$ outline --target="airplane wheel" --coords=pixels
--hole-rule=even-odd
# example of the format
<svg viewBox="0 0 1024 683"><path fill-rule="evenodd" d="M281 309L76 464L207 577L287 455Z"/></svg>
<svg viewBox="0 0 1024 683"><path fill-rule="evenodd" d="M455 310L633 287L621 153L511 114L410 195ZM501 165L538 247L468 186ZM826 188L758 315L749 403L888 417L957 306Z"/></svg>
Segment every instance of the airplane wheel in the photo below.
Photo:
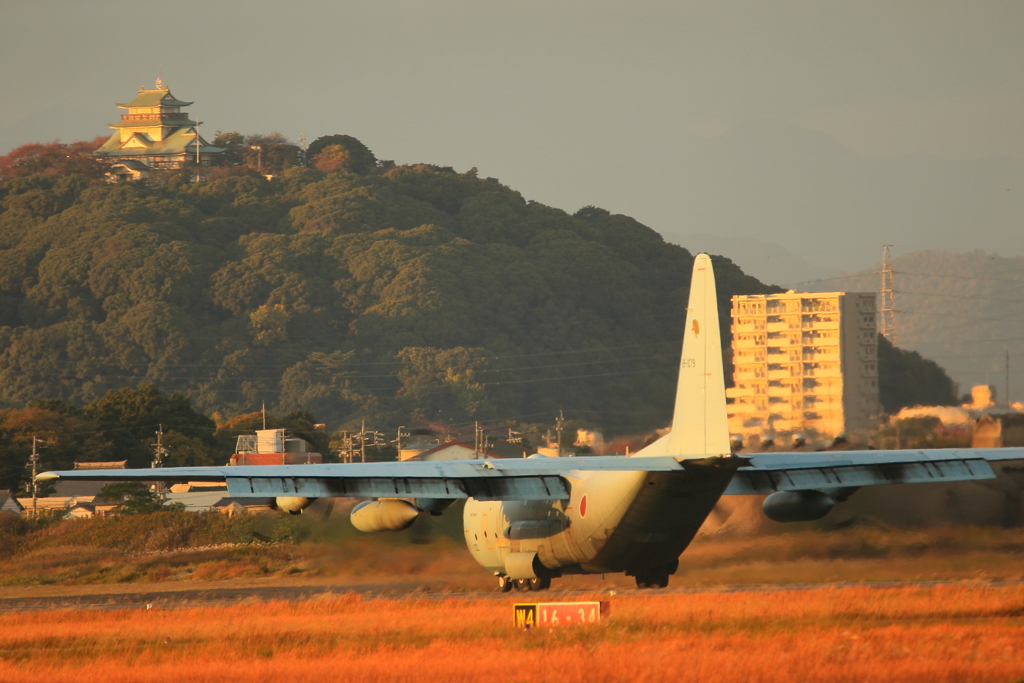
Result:
<svg viewBox="0 0 1024 683"><path fill-rule="evenodd" d="M635 576L637 587L640 589L653 588L667 588L669 581L669 572L667 567L657 568L639 572Z"/></svg>
<svg viewBox="0 0 1024 683"><path fill-rule="evenodd" d="M529 580L529 586L531 591L541 591L548 590L551 585L551 578L544 578L538 577Z"/></svg>
<svg viewBox="0 0 1024 683"><path fill-rule="evenodd" d="M513 585L513 581L505 576L498 576L498 586L500 591L504 593L512 591Z"/></svg>
<svg viewBox="0 0 1024 683"><path fill-rule="evenodd" d="M516 579L514 582L516 590L522 592L526 592L530 590L530 581L526 579Z"/></svg>

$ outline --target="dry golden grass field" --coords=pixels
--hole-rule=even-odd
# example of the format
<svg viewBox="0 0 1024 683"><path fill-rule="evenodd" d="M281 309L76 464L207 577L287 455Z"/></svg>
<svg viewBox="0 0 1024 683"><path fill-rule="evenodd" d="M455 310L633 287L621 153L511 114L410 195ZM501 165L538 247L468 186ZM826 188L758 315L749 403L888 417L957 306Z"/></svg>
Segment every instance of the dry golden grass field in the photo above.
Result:
<svg viewBox="0 0 1024 683"><path fill-rule="evenodd" d="M671 586L697 591L638 592L624 575L564 577L545 594L494 594L494 578L474 563L465 548L457 515L419 534L357 535L344 517L327 521L284 517L227 519L180 513L61 522L38 528L8 526L0 532L0 681L242 681L321 680L370 681L662 681L1024 681L1024 529L965 526L905 528L872 521L830 530L807 525L747 532L723 530L701 535L684 554ZM510 605L518 599L579 600L587 593L613 602L607 622L577 630L515 630ZM791 591L773 587L827 582L846 584ZM868 585L868 583L950 581L943 585ZM51 608L71 603L103 605L103 610ZM118 607L153 601L153 610ZM362 597L348 590L368 591L391 599ZM728 587L758 585L761 590L737 591ZM287 592L288 601L265 601ZM329 591L310 600L296 597Z"/></svg>
<svg viewBox="0 0 1024 683"><path fill-rule="evenodd" d="M418 536L408 533L366 535L353 531L345 515L323 521L298 517L247 516L228 521L222 514L202 515L181 512L58 522L36 531L4 536L0 527L0 597L29 586L57 590L95 585L110 591L143 586L183 586L216 582L267 581L329 583L341 586L371 583L419 584L430 590L492 590L495 580L472 560L461 537L461 515L451 513L435 523L430 533ZM984 579L1024 580L1024 528L957 526L910 528L872 523L831 529L797 525L753 533L728 530L700 535L683 554L672 586L713 587L727 585ZM616 574L603 577L570 577L555 582L555 588L595 589L632 586L632 580Z"/></svg>
<svg viewBox="0 0 1024 683"><path fill-rule="evenodd" d="M298 602L246 603L225 607L107 611L52 611L0 614L0 681L27 683L88 679L108 683L129 682L334 680L430 683L434 681L549 681L563 683L606 681L779 681L1014 681L1024 679L1024 586L993 587L964 584L927 587L852 587L733 593L711 591L686 595L636 591L611 597L611 614L602 624L574 628L519 630L513 626L511 603L530 594L481 599L363 599L351 594Z"/></svg>

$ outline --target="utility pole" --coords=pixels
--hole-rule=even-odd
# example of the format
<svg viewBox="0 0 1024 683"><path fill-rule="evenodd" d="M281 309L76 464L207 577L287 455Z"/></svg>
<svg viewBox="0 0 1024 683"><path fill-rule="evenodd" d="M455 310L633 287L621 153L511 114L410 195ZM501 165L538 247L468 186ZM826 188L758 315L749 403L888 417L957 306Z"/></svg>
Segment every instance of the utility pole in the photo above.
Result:
<svg viewBox="0 0 1024 683"><path fill-rule="evenodd" d="M158 429L155 433L157 437L156 444L151 444L154 448L154 459L151 465L152 468L163 468L164 456L168 454L169 450L163 445L162 440L164 434L161 423ZM162 499L164 495L164 487L163 482L156 482L156 491L158 496Z"/></svg>
<svg viewBox="0 0 1024 683"><path fill-rule="evenodd" d="M366 437L365 420L362 420L361 425L361 431L359 435L360 439L361 457L361 462L366 463L366 456L365 447Z"/></svg>
<svg viewBox="0 0 1024 683"><path fill-rule="evenodd" d="M265 401L264 401L262 405L262 416L263 430L266 430L267 428L266 418Z"/></svg>
<svg viewBox="0 0 1024 683"><path fill-rule="evenodd" d="M32 452L31 456L32 476L33 518L36 518L38 514L37 504L38 498L38 484L37 480L39 457L38 449L46 446L39 446L46 442L34 436L32 438Z"/></svg>
<svg viewBox="0 0 1024 683"><path fill-rule="evenodd" d="M881 305L879 325L879 331L893 346L897 346L897 336L894 279L890 249L892 245L884 245L883 250L883 256L881 273Z"/></svg>
<svg viewBox="0 0 1024 683"><path fill-rule="evenodd" d="M563 411L561 409L558 417L556 420L557 448L557 457L562 457L562 434L564 422Z"/></svg>
<svg viewBox="0 0 1024 683"><path fill-rule="evenodd" d="M196 157L195 162L198 167L201 163L200 152L201 147L200 138L200 128L201 122L197 120L196 127ZM197 171L197 178L199 177Z"/></svg>
<svg viewBox="0 0 1024 683"><path fill-rule="evenodd" d="M341 445L339 449L339 454L343 462L347 463L351 463L353 459L353 442L351 434L347 431L343 431L342 436Z"/></svg>
<svg viewBox="0 0 1024 683"><path fill-rule="evenodd" d="M250 149L258 152L258 172L263 176L262 161L262 146L258 145L251 145Z"/></svg>
<svg viewBox="0 0 1024 683"><path fill-rule="evenodd" d="M1009 350L1006 350L1005 379L1005 402L1008 409L1010 408L1010 401L1009 386L1010 378L1010 359Z"/></svg>

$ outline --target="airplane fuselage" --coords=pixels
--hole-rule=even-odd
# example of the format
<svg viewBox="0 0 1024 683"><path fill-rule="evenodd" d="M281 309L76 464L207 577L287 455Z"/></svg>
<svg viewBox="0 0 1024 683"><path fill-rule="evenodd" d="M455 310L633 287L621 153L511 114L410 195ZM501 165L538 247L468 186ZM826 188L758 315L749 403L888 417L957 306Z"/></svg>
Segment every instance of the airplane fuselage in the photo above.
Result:
<svg viewBox="0 0 1024 683"><path fill-rule="evenodd" d="M467 501L464 512L464 531L468 547L476 562L495 573L514 579L530 578L514 560L530 560L535 575L545 577L574 573L624 572L637 577L670 573L731 479L734 469L727 458L717 463L691 463L684 474L648 472L574 472L567 477L571 491L569 500L535 501Z"/></svg>

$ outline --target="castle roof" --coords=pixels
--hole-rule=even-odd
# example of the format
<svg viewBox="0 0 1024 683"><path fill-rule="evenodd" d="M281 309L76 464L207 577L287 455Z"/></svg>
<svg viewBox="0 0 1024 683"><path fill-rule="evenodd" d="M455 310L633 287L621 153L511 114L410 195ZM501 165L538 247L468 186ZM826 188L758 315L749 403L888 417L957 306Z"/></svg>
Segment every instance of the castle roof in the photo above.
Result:
<svg viewBox="0 0 1024 683"><path fill-rule="evenodd" d="M120 134L116 131L94 154L102 157L179 155L183 153L195 154L195 128L187 127L181 127L167 137L160 141L152 141L143 133L137 133L129 140L122 144ZM200 154L215 154L225 151L221 148L212 146L200 138Z"/></svg>
<svg viewBox="0 0 1024 683"><path fill-rule="evenodd" d="M142 87L132 101L125 103L118 103L117 106L121 108L132 108L166 106L191 106L193 102L180 101L173 97L169 90L165 88L161 89L147 90Z"/></svg>

